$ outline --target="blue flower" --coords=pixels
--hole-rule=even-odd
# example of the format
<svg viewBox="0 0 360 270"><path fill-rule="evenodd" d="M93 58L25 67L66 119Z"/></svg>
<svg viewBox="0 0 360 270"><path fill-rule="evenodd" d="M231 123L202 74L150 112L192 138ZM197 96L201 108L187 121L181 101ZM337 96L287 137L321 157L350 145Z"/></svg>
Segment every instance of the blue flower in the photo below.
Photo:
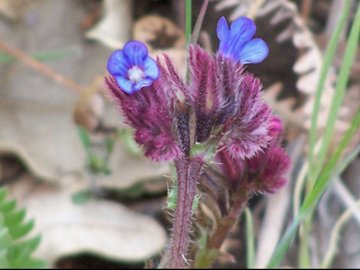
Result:
<svg viewBox="0 0 360 270"><path fill-rule="evenodd" d="M267 56L269 51L268 47L265 42L261 39L257 38L253 39L256 29L254 22L250 19L246 17L240 17L231 24L230 29L226 20L224 17L221 17L217 25L217 35L220 41L219 47L218 51L224 55L231 57L235 60L240 62L243 64L253 63L251 64L259 63L264 60Z"/></svg>
<svg viewBox="0 0 360 270"><path fill-rule="evenodd" d="M139 91L142 87L149 86L159 77L159 69L156 63L152 58L148 56L148 51L146 46L142 43L138 41L128 41L122 50L117 50L110 56L107 64L107 68L109 72L115 79L120 89L129 94Z"/></svg>

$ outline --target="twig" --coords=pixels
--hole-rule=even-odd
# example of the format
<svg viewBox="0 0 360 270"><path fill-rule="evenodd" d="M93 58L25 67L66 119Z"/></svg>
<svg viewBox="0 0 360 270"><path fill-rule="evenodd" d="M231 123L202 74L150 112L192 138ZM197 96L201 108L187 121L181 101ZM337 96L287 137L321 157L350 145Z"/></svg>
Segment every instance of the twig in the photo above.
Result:
<svg viewBox="0 0 360 270"><path fill-rule="evenodd" d="M18 49L0 40L0 51L1 51L19 60L28 66L56 82L57 83L62 85L76 92L81 92L84 88L71 80L58 73L46 65L32 58L25 53Z"/></svg>
<svg viewBox="0 0 360 270"><path fill-rule="evenodd" d="M200 32L202 25L204 17L205 17L206 11L208 4L209 0L206 0L204 1L199 14L195 25L193 31L191 39L191 44L195 44L197 43Z"/></svg>
<svg viewBox="0 0 360 270"><path fill-rule="evenodd" d="M306 23L307 23L310 16L312 4L312 0L303 0L301 6L302 6L301 11L301 15L303 19L305 22Z"/></svg>
<svg viewBox="0 0 360 270"><path fill-rule="evenodd" d="M343 183L341 179L338 177L334 183L332 189L335 194L341 201L347 209L351 209L353 217L357 222L360 227L360 209L356 207L353 207L357 204L356 200L347 188Z"/></svg>
<svg viewBox="0 0 360 270"><path fill-rule="evenodd" d="M344 226L350 219L352 215L354 212L359 210L360 202L360 200L356 201L353 202L355 203L341 215L334 226L330 236L329 246L326 254L321 264L321 269L326 269L330 268L337 251L338 243L341 230Z"/></svg>

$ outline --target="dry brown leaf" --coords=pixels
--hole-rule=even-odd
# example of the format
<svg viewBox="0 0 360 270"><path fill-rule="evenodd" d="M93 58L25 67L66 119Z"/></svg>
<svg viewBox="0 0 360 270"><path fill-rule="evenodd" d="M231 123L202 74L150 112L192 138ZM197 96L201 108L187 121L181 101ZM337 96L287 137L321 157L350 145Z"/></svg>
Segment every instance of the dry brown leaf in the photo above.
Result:
<svg viewBox="0 0 360 270"><path fill-rule="evenodd" d="M162 55L165 54L170 57L171 61L173 64L178 74L184 79L185 79L186 71L186 59L187 53L185 49L181 49L173 48L175 49L157 50L153 51L151 54L155 59L158 55L160 59L162 62Z"/></svg>
<svg viewBox="0 0 360 270"><path fill-rule="evenodd" d="M160 16L154 15L149 15L141 18L135 23L133 30L133 35L134 39L138 40L146 44L153 49L171 49L175 48L180 49L185 49L185 37L184 32L168 19Z"/></svg>
<svg viewBox="0 0 360 270"><path fill-rule="evenodd" d="M101 178L99 182L100 186L111 189L125 189L142 182L156 178L170 175L168 164L160 164L150 161L144 157L133 156L126 152L121 144L117 144L111 157L110 162L110 167L113 171L112 170L112 175Z"/></svg>
<svg viewBox="0 0 360 270"><path fill-rule="evenodd" d="M84 175L86 158L84 150L77 133L77 127L72 121L72 103L60 98L56 100L55 104L38 100L38 96L50 98L57 93L45 88L39 88L36 94L26 100L15 98L14 95L21 93L21 88L18 92L13 88L2 88L1 92L3 97L0 101L0 147L0 154L6 154L13 153L23 160L26 165L34 175L45 180L55 182L69 174L77 174L82 179L81 183L83 188L89 184ZM153 163L144 158L129 155L118 142L110 161L111 175L102 178L99 184L104 187L120 189L129 187L144 180L165 175L168 171L167 166ZM121 122L118 112L113 112L114 121ZM68 97L73 96L69 92Z"/></svg>
<svg viewBox="0 0 360 270"><path fill-rule="evenodd" d="M58 182L69 175L75 175L79 183L72 190L88 188L90 183L86 168L86 155L78 134L77 126L73 121L73 111L79 96L75 93L36 72L18 60L0 67L1 85L0 90L0 154L13 154L23 161L32 174L46 181ZM38 1L34 15L39 17L42 21L42 27L34 28L25 21L21 21L15 25L3 25L0 29L9 40L22 40L24 32L31 32L32 36L37 37L23 47L23 51L38 52L45 47L50 53L55 47L47 48L49 37L53 44L66 44L73 43L81 53L74 52L74 56L47 63L60 73L66 74L80 82L89 82L99 74L105 71L105 61L109 54L108 50L99 45L87 46L79 36L82 30L69 27L77 24L79 19L76 15L81 11L82 6L72 1ZM152 163L143 158L138 158L128 155L119 141L110 162L112 175L102 177L96 184L110 188L127 188L147 179L161 177L167 173L167 166ZM122 125L120 115L113 100L104 106L99 98L92 99L92 95L87 93L79 109L82 113L82 117L88 117L89 111L92 116L85 120L90 127L94 127L99 118L109 127L117 127ZM102 91L95 81L93 90L97 93ZM44 16L44 9L54 14ZM103 86L103 78L99 78L99 84ZM65 13L70 16L64 20ZM56 34L62 32L62 35Z"/></svg>
<svg viewBox="0 0 360 270"><path fill-rule="evenodd" d="M133 30L133 38L147 44L150 51L151 56L155 58L164 54L168 54L178 73L184 78L186 73L186 57L187 53L185 47L185 37L184 32L171 21L169 19L155 15L150 15L140 18L135 24Z"/></svg>
<svg viewBox="0 0 360 270"><path fill-rule="evenodd" d="M122 47L124 43L128 40L130 35L132 22L132 10L133 0L124 0L120 1L116 0L104 0L103 3L104 15L100 22L93 28L86 33L87 38L96 40L113 49L118 49Z"/></svg>
<svg viewBox="0 0 360 270"><path fill-rule="evenodd" d="M74 171L81 171L84 163L85 157L77 132L76 127L71 120L71 103L65 99L60 98L55 102L49 101L59 93L46 89L35 91L38 95L28 96L24 96L22 89L5 87L0 89L1 94L0 107L0 154L5 153L13 153L21 158L35 175L42 178L50 181L54 181L66 173ZM48 101L42 100L47 98L50 99ZM66 96L69 98L71 94Z"/></svg>
<svg viewBox="0 0 360 270"><path fill-rule="evenodd" d="M62 257L87 252L93 253L99 256L118 261L134 262L143 261L160 252L166 243L166 234L163 228L152 218L136 213L117 203L105 200L93 199L81 205L77 205L72 202L71 193L64 187L44 185L28 178L17 182L10 186L11 193L23 207L27 209L28 216L36 221L34 233L40 233L42 237L40 245L36 252L36 256L54 264Z"/></svg>
<svg viewBox="0 0 360 270"><path fill-rule="evenodd" d="M22 14L28 5L32 2L34 2L35 1L23 0L0 0L0 15L2 15L10 19L14 20L19 18Z"/></svg>
<svg viewBox="0 0 360 270"><path fill-rule="evenodd" d="M276 114L280 115L282 119L288 123L294 124L298 126L302 126L304 120L301 107L295 110L292 109L296 102L294 98L290 98L283 100L276 100L282 88L281 82L279 82L272 85L265 89L263 96L264 100L269 104Z"/></svg>
<svg viewBox="0 0 360 270"><path fill-rule="evenodd" d="M75 123L85 128L89 131L95 130L99 125L100 120L104 113L104 100L102 96L104 80L103 76L95 78L95 79L91 86L81 92L78 100L74 110L74 117Z"/></svg>

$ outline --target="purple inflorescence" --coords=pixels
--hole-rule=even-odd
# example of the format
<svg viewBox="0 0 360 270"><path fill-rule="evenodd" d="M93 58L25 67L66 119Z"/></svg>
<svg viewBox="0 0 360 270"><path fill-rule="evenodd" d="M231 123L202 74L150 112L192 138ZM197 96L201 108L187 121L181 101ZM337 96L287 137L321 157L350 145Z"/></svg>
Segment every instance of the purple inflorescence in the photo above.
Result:
<svg viewBox="0 0 360 270"><path fill-rule="evenodd" d="M273 115L270 108L262 99L262 86L260 80L245 70L244 64L260 63L268 56L268 47L262 39L253 38L256 30L254 22L247 17L239 17L229 27L225 18L220 18L216 31L220 42L218 51L213 55L196 45L190 46L188 59L189 73L189 83L185 83L177 73L167 54L155 60L151 58L145 45L138 41L128 41L122 50L115 51L108 60L107 68L110 74L106 78L106 84L120 108L126 123L134 129L134 139L143 149L146 156L155 161L174 161L177 178L177 202L172 240L169 252L169 268L182 268L186 265L184 259L190 242L188 237L191 227L192 207L198 184L205 183L205 187L218 203L221 214L226 216L229 205L234 204L229 214L236 216L252 193L273 192L285 184L285 175L290 163L289 157L281 146L282 123L279 118ZM217 246L210 239L209 244Z"/></svg>

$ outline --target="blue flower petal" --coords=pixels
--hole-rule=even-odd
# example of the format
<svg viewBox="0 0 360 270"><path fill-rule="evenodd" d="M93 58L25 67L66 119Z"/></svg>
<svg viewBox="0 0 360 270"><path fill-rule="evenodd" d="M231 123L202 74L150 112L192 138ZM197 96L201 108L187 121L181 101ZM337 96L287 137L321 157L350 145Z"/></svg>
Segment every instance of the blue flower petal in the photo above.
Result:
<svg viewBox="0 0 360 270"><path fill-rule="evenodd" d="M230 31L229 32L229 27L225 18L226 17L221 17L218 22L217 27L217 35L220 40L224 40L227 39L228 36Z"/></svg>
<svg viewBox="0 0 360 270"><path fill-rule="evenodd" d="M115 76L115 79L117 83L120 88L120 89L129 94L132 94L135 90L133 86L134 83L131 81L122 76Z"/></svg>
<svg viewBox="0 0 360 270"><path fill-rule="evenodd" d="M133 85L134 92L135 91L137 91L144 87L149 86L153 83L153 79L147 78L145 78L145 79L138 82Z"/></svg>
<svg viewBox="0 0 360 270"><path fill-rule="evenodd" d="M135 65L140 66L143 62L147 56L148 53L147 48L144 44L138 41L130 41L125 44L123 51L130 64L131 65Z"/></svg>
<svg viewBox="0 0 360 270"><path fill-rule="evenodd" d="M146 78L150 78L153 80L157 79L159 76L159 69L156 63L152 58L148 57L147 57L143 65L144 69L144 73Z"/></svg>
<svg viewBox="0 0 360 270"><path fill-rule="evenodd" d="M237 35L241 36L243 39L247 41L251 39L254 35L256 31L256 26L253 20L249 18L242 16L240 17L231 23L230 30L231 33Z"/></svg>
<svg viewBox="0 0 360 270"><path fill-rule="evenodd" d="M219 46L219 51L223 51L223 52L227 51L227 43L229 35L230 34L229 27L225 18L226 17L221 17L217 25L217 35L220 41Z"/></svg>
<svg viewBox="0 0 360 270"><path fill-rule="evenodd" d="M228 41L228 53L236 57L240 52L244 44L252 39L256 31L256 27L253 21L253 20L250 19L246 17L240 17L237 19L231 24L230 29L230 35Z"/></svg>
<svg viewBox="0 0 360 270"><path fill-rule="evenodd" d="M127 72L128 67L127 64L127 60L125 56L124 55L123 51L119 50L113 52L108 61L107 66L108 71L113 75L120 75L125 76Z"/></svg>
<svg viewBox="0 0 360 270"><path fill-rule="evenodd" d="M251 63L254 64L259 63L264 60L267 56L269 52L269 49L266 43L262 39L256 38L246 43L243 47L239 55L239 56L238 60L243 64Z"/></svg>

